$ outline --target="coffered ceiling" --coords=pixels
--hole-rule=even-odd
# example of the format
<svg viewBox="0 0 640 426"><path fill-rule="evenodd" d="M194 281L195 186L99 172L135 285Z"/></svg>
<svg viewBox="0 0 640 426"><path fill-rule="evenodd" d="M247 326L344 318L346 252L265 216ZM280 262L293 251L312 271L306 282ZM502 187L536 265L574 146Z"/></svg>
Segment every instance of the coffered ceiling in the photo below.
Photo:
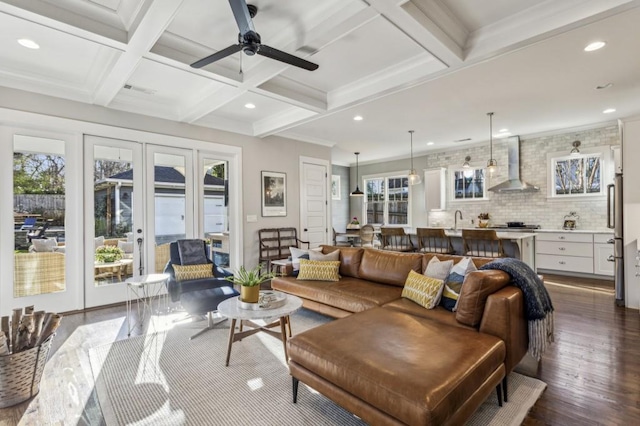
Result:
<svg viewBox="0 0 640 426"><path fill-rule="evenodd" d="M191 63L237 42L238 30L228 0L7 0L0 3L0 85L152 116L264 138L273 135L332 146L334 162L348 164L354 160L353 151L361 151L361 162L406 157L409 153L407 130L414 129L414 153L420 153L489 140L487 111L495 111L494 128L508 128L512 134L529 134L601 123L640 113L640 0L366 0L250 0L259 10L253 21L263 43L319 64L318 70L310 72L260 56L247 56L240 52L200 69L190 68ZM594 52L584 52L585 45L596 40L606 41L606 47ZM41 47L36 50L24 48L16 40L31 39ZM603 114L605 108L616 108L615 113ZM612 82L608 89L595 89Z"/></svg>

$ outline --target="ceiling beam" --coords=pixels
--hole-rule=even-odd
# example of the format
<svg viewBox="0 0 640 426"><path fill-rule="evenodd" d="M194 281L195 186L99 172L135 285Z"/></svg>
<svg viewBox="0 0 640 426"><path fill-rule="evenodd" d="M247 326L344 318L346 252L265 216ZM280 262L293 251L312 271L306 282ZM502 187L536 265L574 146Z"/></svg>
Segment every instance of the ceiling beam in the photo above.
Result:
<svg viewBox="0 0 640 426"><path fill-rule="evenodd" d="M288 88L283 79L279 79L277 85L267 83L291 66L264 57L254 58L252 68L245 71L243 81L236 86L237 90L235 98L232 89L225 89L223 98L218 97L217 91L210 94L192 107L190 111L185 111L183 121L191 123L210 113L255 87L264 85L258 93L313 111L320 112L326 109L326 94L324 99L320 99L316 96L310 97L291 95L296 91L293 82ZM306 36L307 40L306 44L312 46L317 50L321 49L345 36L345 35L376 18L379 14L374 10L358 3L348 2L344 8L335 10L333 14L312 28ZM301 49L291 53L304 58L313 54ZM282 50L291 51L295 48L292 41L289 45L283 46Z"/></svg>
<svg viewBox="0 0 640 426"><path fill-rule="evenodd" d="M146 0L143 7L134 21L129 32L129 39L124 52L118 59L104 80L96 90L93 103L104 106L108 106L125 84L144 55L148 53L158 39L173 19L184 0Z"/></svg>
<svg viewBox="0 0 640 426"><path fill-rule="evenodd" d="M367 0L370 5L399 29L448 67L456 66L462 62L464 53L462 47L439 27L434 21L409 1L387 0Z"/></svg>

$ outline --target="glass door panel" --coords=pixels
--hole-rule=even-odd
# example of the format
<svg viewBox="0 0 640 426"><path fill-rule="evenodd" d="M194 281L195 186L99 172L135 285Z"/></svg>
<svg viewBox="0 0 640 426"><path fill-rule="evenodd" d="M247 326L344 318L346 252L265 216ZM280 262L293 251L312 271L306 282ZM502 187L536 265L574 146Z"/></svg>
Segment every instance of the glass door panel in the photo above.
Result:
<svg viewBox="0 0 640 426"><path fill-rule="evenodd" d="M14 241L14 284L13 293L14 297L20 297L66 291L64 244L65 188L65 174L64 141L28 137L17 135L14 138L14 166L13 170L14 196L14 227L16 231Z"/></svg>
<svg viewBox="0 0 640 426"><path fill-rule="evenodd" d="M87 263L86 298L88 307L124 301L126 294L124 284L126 279L138 273L141 259L139 239L142 232L140 224L142 216L140 195L142 191L141 154L141 145L133 142L87 136L85 172L91 176L84 181L92 184L86 185L85 196L87 208L92 220L88 220L90 238L86 242Z"/></svg>
<svg viewBox="0 0 640 426"><path fill-rule="evenodd" d="M229 222L228 169L229 165L228 161L210 158L204 156L202 162L202 183L203 192L202 196L203 204L203 233L202 238L209 240L211 249L211 257L215 264L222 267L230 267L230 259Z"/></svg>
<svg viewBox="0 0 640 426"><path fill-rule="evenodd" d="M147 206L153 206L153 210L148 212L149 222L152 226L153 242L147 244L150 255L150 265L154 265L152 273L162 273L169 259L169 244L179 239L190 238L194 235L193 230L193 203L192 152L188 150L177 149L150 145L147 149L147 158L152 160L153 169L147 171L153 182L153 191L147 193Z"/></svg>
<svg viewBox="0 0 640 426"><path fill-rule="evenodd" d="M35 305L37 310L63 311L77 309L75 293L77 289L72 285L67 272L66 235L65 223L67 218L66 142L62 140L17 134L13 134L13 143L12 201L13 207L13 275L12 286L2 289L3 308Z"/></svg>

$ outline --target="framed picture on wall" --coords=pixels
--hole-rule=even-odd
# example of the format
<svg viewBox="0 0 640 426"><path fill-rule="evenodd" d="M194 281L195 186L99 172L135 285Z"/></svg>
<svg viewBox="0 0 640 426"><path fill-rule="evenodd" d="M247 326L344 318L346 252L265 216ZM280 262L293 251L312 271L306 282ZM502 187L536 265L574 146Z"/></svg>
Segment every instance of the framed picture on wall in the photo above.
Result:
<svg viewBox="0 0 640 426"><path fill-rule="evenodd" d="M332 175L331 186L331 190L332 200L341 200L341 179L339 175Z"/></svg>
<svg viewBox="0 0 640 426"><path fill-rule="evenodd" d="M269 171L261 171L262 208L262 217L279 216L286 216L286 173L273 172Z"/></svg>

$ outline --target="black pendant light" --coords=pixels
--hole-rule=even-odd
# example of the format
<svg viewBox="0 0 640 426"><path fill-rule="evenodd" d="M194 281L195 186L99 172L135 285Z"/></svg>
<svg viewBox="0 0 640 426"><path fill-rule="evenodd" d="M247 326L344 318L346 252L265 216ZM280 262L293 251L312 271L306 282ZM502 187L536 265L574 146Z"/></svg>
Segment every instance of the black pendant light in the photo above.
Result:
<svg viewBox="0 0 640 426"><path fill-rule="evenodd" d="M359 180L359 168L358 157L360 153L359 152L355 152L356 158L356 177L357 179L356 184L356 188L352 193L351 191L350 196L355 197L360 197L364 196L364 194L359 188L359 184L358 186Z"/></svg>

